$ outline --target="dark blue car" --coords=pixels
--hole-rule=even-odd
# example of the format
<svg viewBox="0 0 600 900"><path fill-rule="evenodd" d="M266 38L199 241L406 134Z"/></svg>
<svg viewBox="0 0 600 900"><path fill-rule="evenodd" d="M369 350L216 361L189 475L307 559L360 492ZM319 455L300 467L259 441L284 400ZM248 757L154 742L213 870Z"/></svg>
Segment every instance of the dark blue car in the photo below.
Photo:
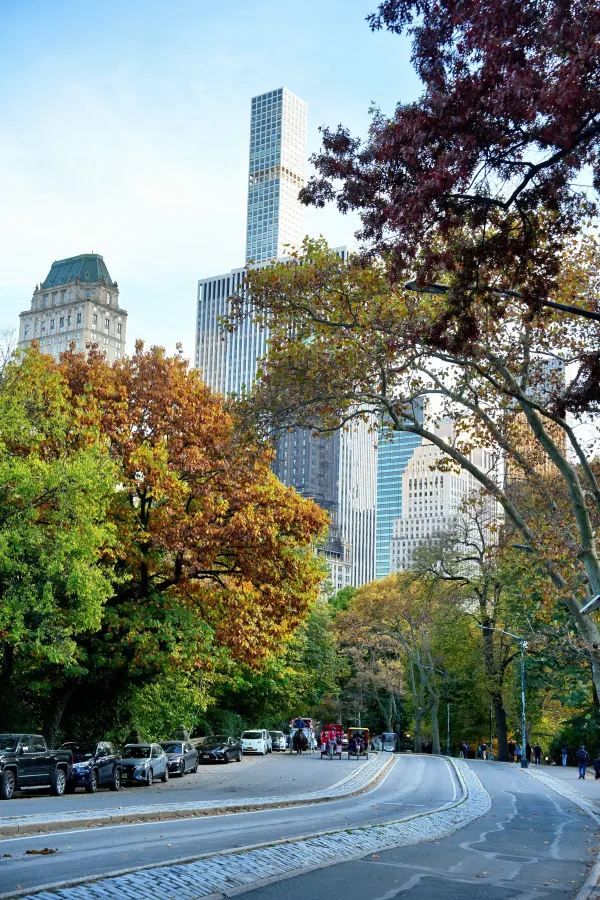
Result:
<svg viewBox="0 0 600 900"><path fill-rule="evenodd" d="M121 757L111 742L101 741L97 742L89 741L75 742L64 742L60 748L71 750L73 757L72 773L66 787L67 793L73 793L77 787L83 787L88 793L93 793L100 787L107 787L114 791L118 791L121 787L122 780Z"/></svg>

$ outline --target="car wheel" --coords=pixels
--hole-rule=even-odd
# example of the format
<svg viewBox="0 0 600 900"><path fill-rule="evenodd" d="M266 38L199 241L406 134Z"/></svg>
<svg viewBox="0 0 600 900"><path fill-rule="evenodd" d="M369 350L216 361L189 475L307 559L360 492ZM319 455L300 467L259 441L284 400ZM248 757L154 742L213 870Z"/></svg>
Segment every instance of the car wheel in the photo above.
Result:
<svg viewBox="0 0 600 900"><path fill-rule="evenodd" d="M14 771L9 769L7 769L3 772L0 784L0 799L9 800L13 798L16 788L16 779Z"/></svg>
<svg viewBox="0 0 600 900"><path fill-rule="evenodd" d="M117 768L114 772L110 784L110 790L115 791L119 791L121 787L121 770Z"/></svg>
<svg viewBox="0 0 600 900"><path fill-rule="evenodd" d="M185 762L183 759L180 764L179 773L180 777L182 777L186 774Z"/></svg>
<svg viewBox="0 0 600 900"><path fill-rule="evenodd" d="M153 773L152 769L149 769L147 774L146 781L146 785L150 787L153 783Z"/></svg>
<svg viewBox="0 0 600 900"><path fill-rule="evenodd" d="M168 782L169 778L168 764L165 764L165 768L163 773L161 777L161 781L164 783Z"/></svg>
<svg viewBox="0 0 600 900"><path fill-rule="evenodd" d="M242 761L242 754L239 750L236 758L236 762L238 762L238 763Z"/></svg>
<svg viewBox="0 0 600 900"><path fill-rule="evenodd" d="M196 774L198 771L198 762L196 762L191 770L192 774Z"/></svg>
<svg viewBox="0 0 600 900"><path fill-rule="evenodd" d="M97 770L93 769L90 774L89 780L85 787L86 792L91 793L96 793L98 786L98 774Z"/></svg>
<svg viewBox="0 0 600 900"><path fill-rule="evenodd" d="M55 796L62 796L65 792L67 779L64 769L60 768L56 768L53 775L51 785L51 793Z"/></svg>

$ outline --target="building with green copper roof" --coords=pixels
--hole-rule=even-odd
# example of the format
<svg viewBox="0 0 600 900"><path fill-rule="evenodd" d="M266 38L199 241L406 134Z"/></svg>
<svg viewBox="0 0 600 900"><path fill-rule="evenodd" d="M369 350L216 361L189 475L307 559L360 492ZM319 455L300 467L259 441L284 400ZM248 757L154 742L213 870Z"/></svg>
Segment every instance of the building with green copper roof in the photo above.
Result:
<svg viewBox="0 0 600 900"><path fill-rule="evenodd" d="M89 253L54 261L46 277L34 290L30 309L20 313L19 346L25 347L36 341L42 351L58 359L61 353L72 347L82 352L93 346L105 354L108 361L112 362L125 354L127 312L119 307L119 292L117 282L112 280L102 255Z"/></svg>

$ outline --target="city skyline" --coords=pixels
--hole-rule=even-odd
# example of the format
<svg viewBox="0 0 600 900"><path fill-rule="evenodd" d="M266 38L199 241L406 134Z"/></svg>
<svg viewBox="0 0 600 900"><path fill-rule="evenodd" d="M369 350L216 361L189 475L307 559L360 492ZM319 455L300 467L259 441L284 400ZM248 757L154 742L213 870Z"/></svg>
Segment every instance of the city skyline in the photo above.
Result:
<svg viewBox="0 0 600 900"><path fill-rule="evenodd" d="M272 469L282 482L295 488L301 495L315 500L330 516L330 526L327 540L320 549L328 563L331 586L336 590L365 583L373 578L375 551L376 451L375 442L366 423L357 423L353 427L329 436L316 436L306 429L297 428L278 436ZM302 99L284 87L251 98L250 140L246 226L246 265L286 259L286 254L300 245L303 233L304 209L295 192L304 182L307 106ZM197 299L195 365L210 388L222 394L240 396L252 388L260 361L268 352L269 322L246 313L232 334L223 329L223 322L231 313L231 296L245 292L245 271L244 267L198 279ZM245 307L251 310L251 297L244 295ZM345 260L346 248L339 248L338 252Z"/></svg>
<svg viewBox="0 0 600 900"><path fill-rule="evenodd" d="M0 90L5 113L0 151L0 182L4 211L0 233L6 262L0 292L0 329L17 329L18 315L30 301L32 287L52 260L92 252L101 253L118 275L121 295L130 315L128 351L137 337L173 349L182 341L186 356L193 357L194 313L188 299L200 272L223 272L244 259L248 139L248 97L284 83L305 99L310 107L307 156L319 148L318 125L344 121L357 130L366 127L369 107L374 100L391 112L400 86L409 100L418 93L418 81L397 38L384 34L370 35L364 16L373 11L371 2L333 3L326 9L310 1L299 10L264 2L250 10L238 1L208 12L177 1L167 9L150 0L143 18L111 1L101 4L103 30L90 30L87 23L97 4L78 5L60 0L49 9L41 3L3 4L0 13L0 47L6 77ZM334 209L306 209L306 233L327 235L334 246L351 242L357 220L340 216ZM360 54L366 68L359 76L352 58ZM316 35L312 26L317 15L323 26Z"/></svg>

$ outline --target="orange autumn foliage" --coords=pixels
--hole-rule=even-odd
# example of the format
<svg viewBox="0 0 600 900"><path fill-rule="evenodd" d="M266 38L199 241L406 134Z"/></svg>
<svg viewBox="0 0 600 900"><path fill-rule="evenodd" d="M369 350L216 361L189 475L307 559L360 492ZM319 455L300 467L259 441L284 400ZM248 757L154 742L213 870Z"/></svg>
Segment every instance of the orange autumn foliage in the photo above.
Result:
<svg viewBox="0 0 600 900"><path fill-rule="evenodd" d="M161 348L145 349L140 341L133 356L108 365L98 352L64 354L59 366L69 385L78 414L102 432L121 477L111 512L117 527L120 582L107 612L107 629L127 648L122 662L143 668L165 654L201 667L214 648L224 648L235 658L254 665L276 648L302 620L318 590L323 574L312 545L327 525L327 516L318 506L280 483L270 470L271 450L242 436L221 400L181 356L168 357Z"/></svg>

